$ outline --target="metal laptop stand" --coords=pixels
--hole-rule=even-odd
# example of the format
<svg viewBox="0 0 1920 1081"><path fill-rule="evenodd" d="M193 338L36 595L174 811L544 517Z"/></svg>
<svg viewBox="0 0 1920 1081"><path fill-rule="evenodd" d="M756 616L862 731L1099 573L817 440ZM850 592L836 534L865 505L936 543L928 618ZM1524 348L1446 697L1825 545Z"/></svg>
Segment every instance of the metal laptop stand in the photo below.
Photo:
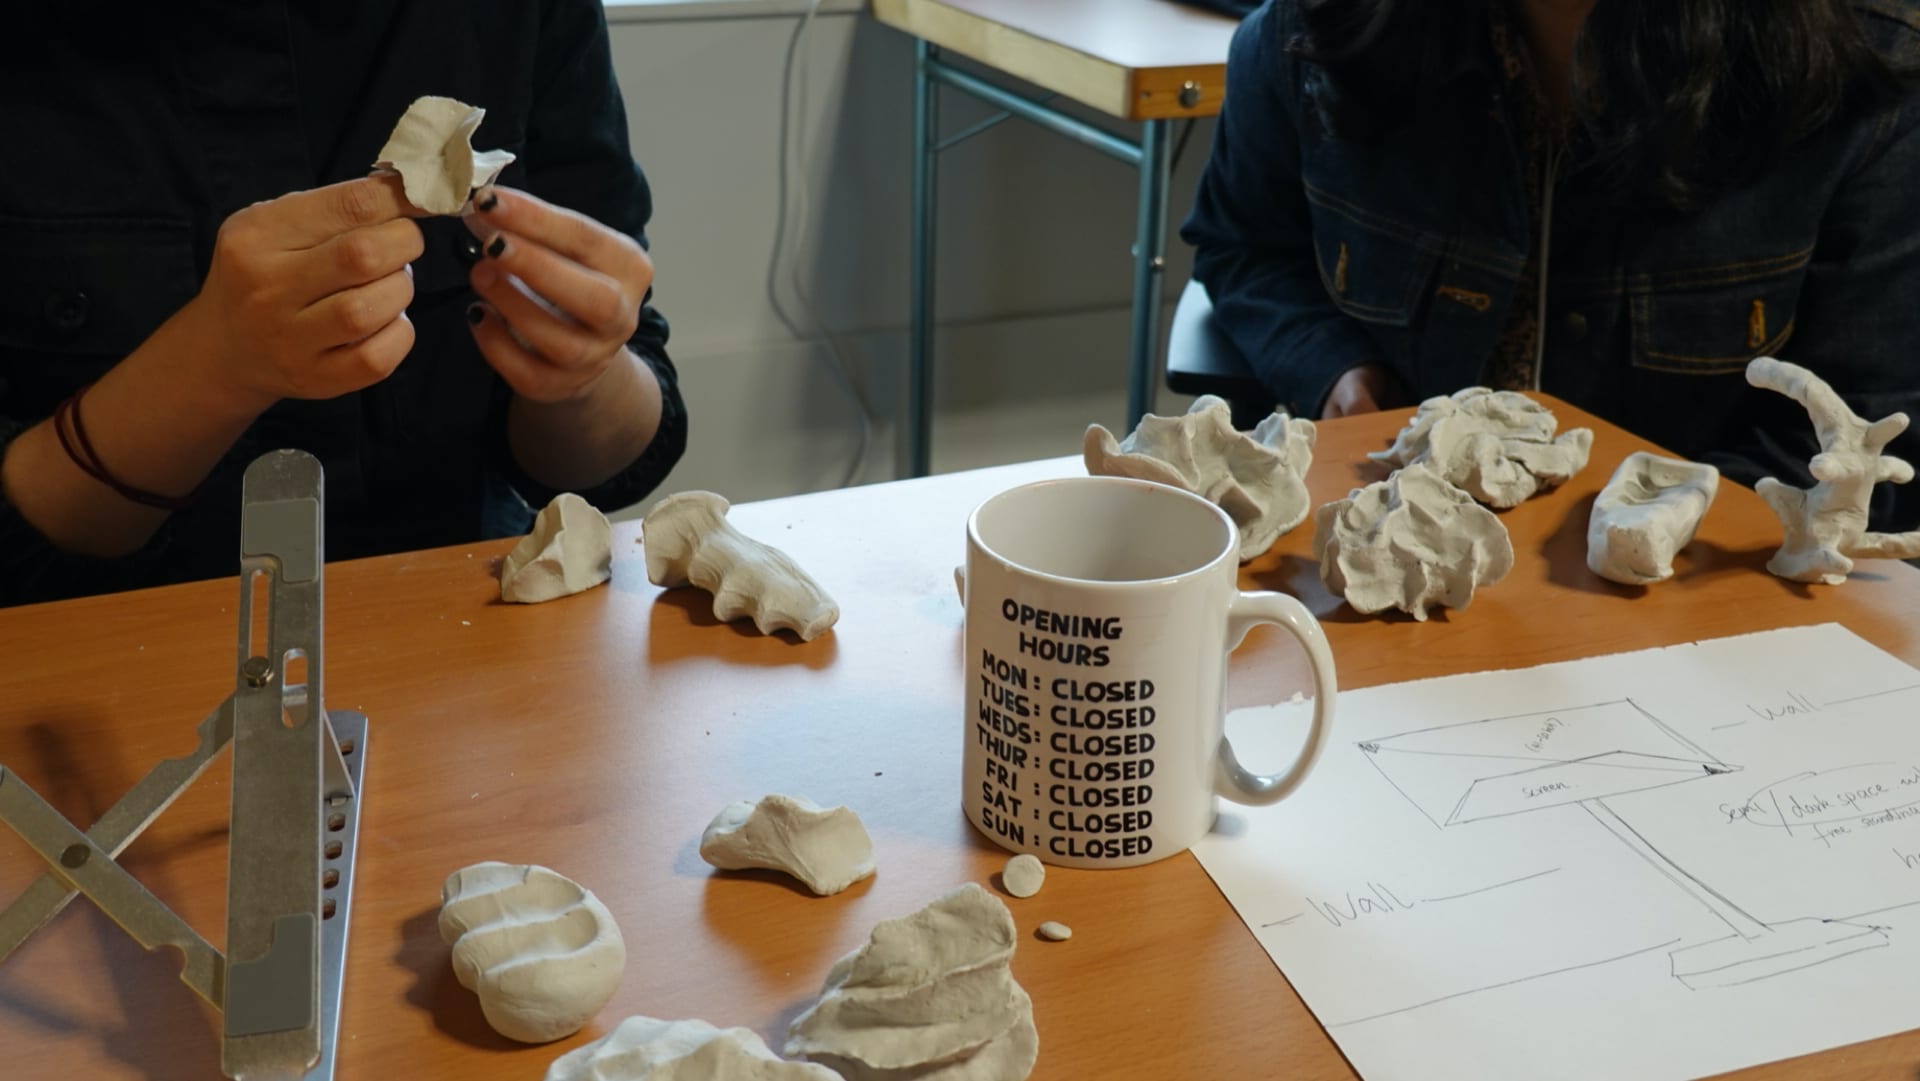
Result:
<svg viewBox="0 0 1920 1081"><path fill-rule="evenodd" d="M82 833L14 774L0 766L0 817L48 863L48 871L0 915L0 963L78 895L84 895L148 950L170 945L185 957L181 980L224 1014L222 1070L239 1081L332 1081L366 742L366 718L356 712L323 710L322 684L323 483L319 461L299 451L276 451L252 462L244 478L236 690L198 725L199 744L190 755L161 761L88 831ZM230 741L233 747L226 941L224 956L114 861L195 780ZM266 605L256 629L256 585Z"/></svg>

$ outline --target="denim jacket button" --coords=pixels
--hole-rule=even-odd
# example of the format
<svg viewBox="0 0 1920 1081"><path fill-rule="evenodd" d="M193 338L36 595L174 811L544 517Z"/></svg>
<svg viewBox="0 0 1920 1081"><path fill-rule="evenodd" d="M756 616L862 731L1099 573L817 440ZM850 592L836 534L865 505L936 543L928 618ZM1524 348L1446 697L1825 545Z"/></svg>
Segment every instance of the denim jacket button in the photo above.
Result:
<svg viewBox="0 0 1920 1081"><path fill-rule="evenodd" d="M63 337L80 331L87 324L89 313L89 298L84 292L70 291L56 294L48 298L43 309L43 316L48 326Z"/></svg>
<svg viewBox="0 0 1920 1081"><path fill-rule="evenodd" d="M456 258L464 265L470 267L477 264L483 256L483 249L479 238L463 228L453 239L452 247Z"/></svg>
<svg viewBox="0 0 1920 1081"><path fill-rule="evenodd" d="M1588 319L1581 313L1576 311L1567 313L1564 321L1566 329L1570 336L1576 339L1584 337L1588 328Z"/></svg>

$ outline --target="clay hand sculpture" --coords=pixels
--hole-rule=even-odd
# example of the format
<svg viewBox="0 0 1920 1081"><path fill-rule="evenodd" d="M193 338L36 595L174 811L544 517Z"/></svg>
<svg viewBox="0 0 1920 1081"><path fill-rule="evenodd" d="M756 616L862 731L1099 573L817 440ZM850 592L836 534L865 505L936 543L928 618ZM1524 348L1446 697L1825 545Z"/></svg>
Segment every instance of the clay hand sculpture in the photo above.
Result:
<svg viewBox="0 0 1920 1081"><path fill-rule="evenodd" d="M1089 474L1133 477L1181 487L1215 503L1228 513L1240 530L1239 559L1248 561L1266 552L1278 538L1304 520L1312 506L1303 478L1312 461L1317 429L1312 422L1276 411L1248 433L1234 429L1229 404L1210 394L1196 399L1186 414L1179 417L1146 416L1123 442L1099 424L1089 425L1083 441L1084 460Z"/></svg>
<svg viewBox="0 0 1920 1081"><path fill-rule="evenodd" d="M1645 452L1636 452L1625 458L1595 500L1588 527L1588 567L1597 575L1620 584L1645 585L1671 578L1673 557L1693 539L1699 523L1718 492L1719 472L1711 465L1661 457Z"/></svg>
<svg viewBox="0 0 1920 1081"><path fill-rule="evenodd" d="M1507 530L1495 515L1425 465L1413 465L1317 509L1314 543L1324 583L1359 612L1370 614L1394 607L1424 622L1430 605L1466 608L1477 586L1497 584L1513 567L1513 551Z"/></svg>
<svg viewBox="0 0 1920 1081"><path fill-rule="evenodd" d="M1766 566L1772 574L1795 581L1840 584L1850 572L1855 558L1910 559L1920 557L1920 531L1892 534L1866 531L1868 505L1873 487L1882 482L1906 484L1915 478L1912 465L1882 452L1888 443L1907 429L1910 418L1899 412L1870 423L1854 413L1826 382L1800 366L1765 356L1750 361L1746 378L1751 385L1779 392L1804 406L1813 422L1822 452L1810 459L1809 470L1816 482L1810 490L1793 487L1771 477L1761 479L1755 488L1782 522L1786 540Z"/></svg>
<svg viewBox="0 0 1920 1081"><path fill-rule="evenodd" d="M470 139L485 117L485 110L447 97L427 96L417 99L400 118L374 163L375 171L400 174L407 200L419 209L433 214L450 215L465 212L473 191L490 184L515 156L504 150L474 151Z"/></svg>
<svg viewBox="0 0 1920 1081"><path fill-rule="evenodd" d="M793 1021L784 1053L828 1066L848 1081L1025 1081L1039 1054L1030 998L1012 977L1009 966L1015 947L1015 925L1005 905L975 883L947 893L914 915L878 924L866 945L837 961L828 974L820 1001Z"/></svg>
<svg viewBox="0 0 1920 1081"><path fill-rule="evenodd" d="M1545 407L1520 393L1471 386L1450 396L1433 397L1421 403L1413 419L1387 451L1369 453L1369 459L1399 468L1419 463L1429 464L1440 477L1490 506L1509 509L1542 490L1562 484L1587 465L1593 437L1590 429L1574 429L1556 436L1557 420Z"/></svg>
<svg viewBox="0 0 1920 1081"><path fill-rule="evenodd" d="M609 911L591 892L552 870L538 866L483 862L458 870L445 881L439 924L441 938L452 945L452 964L461 985L477 993L486 1021L502 1035L528 1044L554 1041L578 1031L610 999L620 980L625 962L624 941Z"/></svg>
<svg viewBox="0 0 1920 1081"><path fill-rule="evenodd" d="M690 583L713 594L715 618L727 621L749 617L763 635L787 628L808 642L834 625L840 612L832 598L784 553L740 533L726 521L729 501L711 492L691 491L664 498L645 515L642 527L648 575L653 584L671 588Z"/></svg>
<svg viewBox="0 0 1920 1081"><path fill-rule="evenodd" d="M773 794L756 801L740 801L729 805L714 818L703 834L698 852L707 863L724 870L760 868L783 872L803 882L815 895L830 896L875 873L872 841L856 813L843 806L825 810L806 798Z"/></svg>
<svg viewBox="0 0 1920 1081"><path fill-rule="evenodd" d="M842 1081L838 1075L823 1066L783 1060L774 1055L757 1034L743 1027L721 1029L701 1020L666 1021L637 1016L626 1019L605 1037L564 1054L549 1067L544 1081Z"/></svg>
<svg viewBox="0 0 1920 1081"><path fill-rule="evenodd" d="M521 540L503 561L500 578L502 599L509 602L537 603L580 592L606 581L611 577L611 526L605 516L577 494L560 493L537 515L531 532Z"/></svg>

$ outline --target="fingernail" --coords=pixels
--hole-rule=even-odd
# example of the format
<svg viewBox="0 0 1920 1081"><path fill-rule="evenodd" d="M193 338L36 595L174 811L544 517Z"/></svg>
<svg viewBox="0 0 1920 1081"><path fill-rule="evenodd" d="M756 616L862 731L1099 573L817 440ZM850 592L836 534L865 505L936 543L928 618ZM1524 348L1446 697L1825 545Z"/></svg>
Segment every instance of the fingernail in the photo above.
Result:
<svg viewBox="0 0 1920 1081"><path fill-rule="evenodd" d="M484 212L492 211L498 204L498 196L492 189L486 189L475 204L477 210Z"/></svg>
<svg viewBox="0 0 1920 1081"><path fill-rule="evenodd" d="M487 246L487 254L491 257L497 258L503 255L507 246L504 237L497 237Z"/></svg>
<svg viewBox="0 0 1920 1081"><path fill-rule="evenodd" d="M476 302L469 305L466 310L466 317L468 322L473 325L479 325L485 318L485 309L480 303Z"/></svg>

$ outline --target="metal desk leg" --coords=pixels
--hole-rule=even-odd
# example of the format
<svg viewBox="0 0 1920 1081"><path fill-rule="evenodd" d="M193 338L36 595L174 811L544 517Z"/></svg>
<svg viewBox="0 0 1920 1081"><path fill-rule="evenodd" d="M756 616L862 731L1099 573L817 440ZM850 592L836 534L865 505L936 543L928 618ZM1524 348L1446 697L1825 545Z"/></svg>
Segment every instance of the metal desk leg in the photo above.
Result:
<svg viewBox="0 0 1920 1081"><path fill-rule="evenodd" d="M930 67L937 63L937 50L924 40L916 41L913 198L912 216L907 433L910 477L922 477L930 472L933 339L934 330L933 307L938 98Z"/></svg>
<svg viewBox="0 0 1920 1081"><path fill-rule="evenodd" d="M1154 402L1165 257L1165 236L1169 182L1169 120L1147 120L1143 125L1140 165L1141 169L1132 310L1133 315L1129 380L1128 429L1134 427Z"/></svg>

